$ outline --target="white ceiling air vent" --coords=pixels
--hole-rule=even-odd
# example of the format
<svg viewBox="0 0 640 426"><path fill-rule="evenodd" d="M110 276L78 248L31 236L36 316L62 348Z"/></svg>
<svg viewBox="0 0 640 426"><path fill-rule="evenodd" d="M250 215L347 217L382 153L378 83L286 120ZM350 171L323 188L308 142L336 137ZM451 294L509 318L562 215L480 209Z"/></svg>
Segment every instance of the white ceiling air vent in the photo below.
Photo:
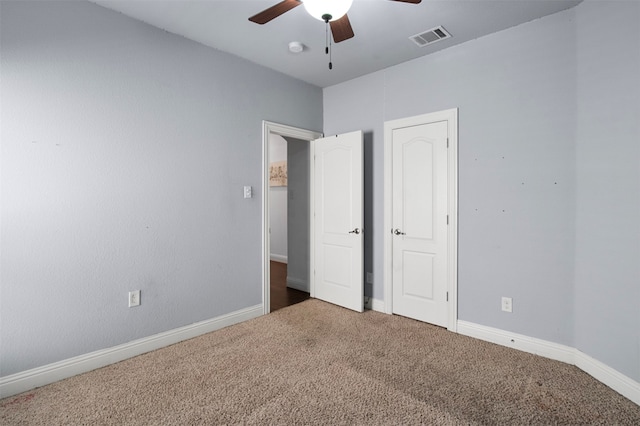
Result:
<svg viewBox="0 0 640 426"><path fill-rule="evenodd" d="M416 43L419 47L423 47L444 39L452 37L442 26L439 26L434 28L416 35L409 37L409 39Z"/></svg>

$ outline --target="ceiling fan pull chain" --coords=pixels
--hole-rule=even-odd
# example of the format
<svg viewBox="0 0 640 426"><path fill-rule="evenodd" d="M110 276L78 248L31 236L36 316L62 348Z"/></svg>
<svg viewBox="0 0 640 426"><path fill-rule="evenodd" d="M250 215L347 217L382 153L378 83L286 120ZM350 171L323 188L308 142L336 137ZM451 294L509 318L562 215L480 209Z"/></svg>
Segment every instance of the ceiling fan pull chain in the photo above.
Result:
<svg viewBox="0 0 640 426"><path fill-rule="evenodd" d="M333 66L332 63L332 48L331 37L329 34L329 69L331 70Z"/></svg>
<svg viewBox="0 0 640 426"><path fill-rule="evenodd" d="M328 31L329 27L328 21L325 21L325 54L329 54L329 49L328 45L329 41Z"/></svg>
<svg viewBox="0 0 640 426"><path fill-rule="evenodd" d="M325 19L326 27L326 41L325 54L329 54L329 68L331 71L332 67L332 63L331 46L331 38L329 32L329 20L331 19L330 15L324 15L323 18Z"/></svg>
<svg viewBox="0 0 640 426"><path fill-rule="evenodd" d="M331 52L331 48L330 50L329 57L330 55L329 62L329 69L332 70L333 64L332 66Z"/></svg>

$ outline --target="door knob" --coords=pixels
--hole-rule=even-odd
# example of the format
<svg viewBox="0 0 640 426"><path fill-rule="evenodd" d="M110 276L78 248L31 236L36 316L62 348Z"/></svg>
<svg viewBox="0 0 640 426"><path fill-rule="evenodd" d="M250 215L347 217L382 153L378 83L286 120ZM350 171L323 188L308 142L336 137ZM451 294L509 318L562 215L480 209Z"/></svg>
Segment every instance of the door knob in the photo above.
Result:
<svg viewBox="0 0 640 426"><path fill-rule="evenodd" d="M360 234L361 230L358 228L353 229L355 230L349 231L349 233L353 233L357 235Z"/></svg>
<svg viewBox="0 0 640 426"><path fill-rule="evenodd" d="M403 232L396 228L393 232L395 235L405 235L407 234Z"/></svg>

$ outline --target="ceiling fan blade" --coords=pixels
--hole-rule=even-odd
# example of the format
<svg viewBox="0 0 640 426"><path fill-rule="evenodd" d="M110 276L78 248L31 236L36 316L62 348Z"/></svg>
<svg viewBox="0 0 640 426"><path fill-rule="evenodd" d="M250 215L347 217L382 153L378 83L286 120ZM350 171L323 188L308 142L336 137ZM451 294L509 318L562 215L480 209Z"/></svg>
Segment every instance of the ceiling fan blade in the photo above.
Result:
<svg viewBox="0 0 640 426"><path fill-rule="evenodd" d="M421 0L389 0L392 1L404 2L408 3L417 4L421 3Z"/></svg>
<svg viewBox="0 0 640 426"><path fill-rule="evenodd" d="M333 35L334 42L338 43L351 38L354 37L354 33L348 17L346 14L343 17L335 21L330 22L331 31Z"/></svg>
<svg viewBox="0 0 640 426"><path fill-rule="evenodd" d="M284 0L279 3L249 18L249 20L253 22L261 25L266 23L278 17L288 11L302 4L300 0Z"/></svg>

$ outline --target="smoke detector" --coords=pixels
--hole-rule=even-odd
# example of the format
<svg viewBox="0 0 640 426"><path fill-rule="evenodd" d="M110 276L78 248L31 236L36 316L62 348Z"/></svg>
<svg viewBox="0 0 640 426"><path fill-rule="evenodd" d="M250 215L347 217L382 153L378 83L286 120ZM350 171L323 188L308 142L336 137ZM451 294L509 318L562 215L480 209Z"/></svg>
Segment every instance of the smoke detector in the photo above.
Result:
<svg viewBox="0 0 640 426"><path fill-rule="evenodd" d="M301 52L304 50L304 46L301 42L295 41L293 41L289 43L288 47L290 52L296 54Z"/></svg>

